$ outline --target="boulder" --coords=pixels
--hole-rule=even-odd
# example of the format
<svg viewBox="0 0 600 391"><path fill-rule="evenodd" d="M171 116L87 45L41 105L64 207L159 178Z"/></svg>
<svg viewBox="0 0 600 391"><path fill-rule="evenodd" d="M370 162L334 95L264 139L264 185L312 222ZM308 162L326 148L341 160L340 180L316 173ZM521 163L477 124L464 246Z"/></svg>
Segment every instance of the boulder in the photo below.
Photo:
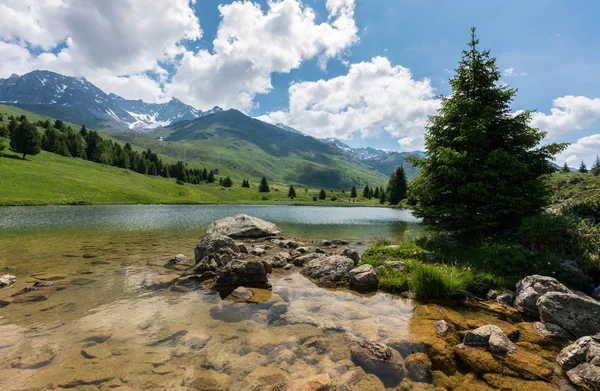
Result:
<svg viewBox="0 0 600 391"><path fill-rule="evenodd" d="M12 275L7 274L5 275L0 276L0 288L6 287L11 285L15 283L16 281L16 277Z"/></svg>
<svg viewBox="0 0 600 391"><path fill-rule="evenodd" d="M568 378L575 384L580 387L593 390L600 389L600 343L594 337L586 336L579 339L574 343L564 348L558 356L556 361L567 373Z"/></svg>
<svg viewBox="0 0 600 391"><path fill-rule="evenodd" d="M313 260L307 263L302 270L301 273L306 276L322 283L337 283L346 282L349 278L348 273L354 268L354 262L349 258L339 255L334 255L326 257L321 257Z"/></svg>
<svg viewBox="0 0 600 391"><path fill-rule="evenodd" d="M251 254L255 255L260 257L266 254L266 250L264 248L260 247L256 247L251 250Z"/></svg>
<svg viewBox="0 0 600 391"><path fill-rule="evenodd" d="M354 261L354 265L358 265L360 261L360 257L359 253L356 250L346 247L343 248L337 251L337 254L348 257Z"/></svg>
<svg viewBox="0 0 600 391"><path fill-rule="evenodd" d="M280 268L285 267L288 263L289 256L287 253L281 252L280 252L271 259L271 264L273 268Z"/></svg>
<svg viewBox="0 0 600 391"><path fill-rule="evenodd" d="M542 336L546 338L553 339L569 339L572 337L571 334L559 326L549 323L545 324L541 322L535 322L533 325L534 330Z"/></svg>
<svg viewBox="0 0 600 391"><path fill-rule="evenodd" d="M497 295L496 291L490 289L487 293L486 295L486 299L489 300L495 300L497 297Z"/></svg>
<svg viewBox="0 0 600 391"><path fill-rule="evenodd" d="M573 293L554 292L550 292L543 295L537 300L537 304L541 321L546 324L550 323L558 326L565 330L575 337L580 337L588 335L593 335L600 332L600 302L586 296L577 295Z"/></svg>
<svg viewBox="0 0 600 391"><path fill-rule="evenodd" d="M290 249L297 249L302 247L304 245L303 244L294 240L282 240L278 242L278 245L283 248Z"/></svg>
<svg viewBox="0 0 600 391"><path fill-rule="evenodd" d="M235 253L239 253L240 251L238 247L230 237L216 233L209 234L207 233L196 247L195 250L195 261L199 262L206 257L215 257L217 254L230 252Z"/></svg>
<svg viewBox="0 0 600 391"><path fill-rule="evenodd" d="M236 288L230 295L231 298L235 300L244 301L249 299L253 297L254 293L249 289L244 287L239 286L241 287Z"/></svg>
<svg viewBox="0 0 600 391"><path fill-rule="evenodd" d="M564 281L566 285L574 289L580 290L585 292L589 294L594 290L594 280L590 275L579 268L576 261L570 260L566 260L561 263L561 265L565 273Z"/></svg>
<svg viewBox="0 0 600 391"><path fill-rule="evenodd" d="M227 236L231 238L260 238L281 235L281 230L274 224L261 219L249 216L245 214L239 214L234 216L225 218L214 222L208 227L207 234L208 235L218 234Z"/></svg>
<svg viewBox="0 0 600 391"><path fill-rule="evenodd" d="M519 312L532 318L539 319L539 312L536 304L539 297L549 292L557 292L570 293L571 291L564 285L554 278L540 275L533 275L526 277L517 283L517 291L514 305Z"/></svg>
<svg viewBox="0 0 600 391"><path fill-rule="evenodd" d="M302 246L304 247L299 247L295 249L298 253L303 254L307 254L311 252L309 248Z"/></svg>
<svg viewBox="0 0 600 391"><path fill-rule="evenodd" d="M514 292L510 290L505 290L505 291L497 296L496 299L497 302L503 304L511 305L513 304L515 300L515 296L516 296Z"/></svg>
<svg viewBox="0 0 600 391"><path fill-rule="evenodd" d="M296 266L300 267L304 266L311 261L317 259L321 259L325 258L325 254L315 253L311 253L309 254L297 257L293 259L293 264Z"/></svg>
<svg viewBox="0 0 600 391"><path fill-rule="evenodd" d="M268 285L268 280L267 276L270 267L263 262L258 260L233 260L219 271L215 280L215 286L264 286Z"/></svg>
<svg viewBox="0 0 600 391"><path fill-rule="evenodd" d="M492 353L501 354L513 353L516 351L516 347L506 336L498 326L492 325L484 325L474 330L468 331L463 340L463 344L467 346L487 346Z"/></svg>
<svg viewBox="0 0 600 391"><path fill-rule="evenodd" d="M404 262L400 261L387 261L386 264L389 268L397 270L401 272L404 271Z"/></svg>
<svg viewBox="0 0 600 391"><path fill-rule="evenodd" d="M350 270L349 274L350 278L350 285L355 288L360 289L377 289L379 284L379 279L376 272L372 266L368 264L365 264Z"/></svg>
<svg viewBox="0 0 600 391"><path fill-rule="evenodd" d="M193 269L195 274L201 274L205 272L215 272L219 270L219 266L215 260L207 256L197 263L196 264Z"/></svg>
<svg viewBox="0 0 600 391"><path fill-rule="evenodd" d="M366 341L354 345L351 349L351 356L353 361L364 368L380 377L385 383L392 384L397 384L406 377L407 371L403 360L399 352L383 344Z"/></svg>

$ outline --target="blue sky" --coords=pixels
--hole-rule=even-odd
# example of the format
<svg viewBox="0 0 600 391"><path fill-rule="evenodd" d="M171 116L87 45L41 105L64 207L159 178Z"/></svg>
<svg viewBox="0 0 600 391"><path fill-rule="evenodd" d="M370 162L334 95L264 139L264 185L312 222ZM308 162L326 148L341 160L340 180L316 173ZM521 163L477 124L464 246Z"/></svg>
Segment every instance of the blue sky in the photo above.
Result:
<svg viewBox="0 0 600 391"><path fill-rule="evenodd" d="M427 116L436 112L438 94L449 94L448 81L468 41L470 27L476 25L482 48L490 49L504 75L501 81L519 89L513 109L538 109L532 124L548 132L547 141L566 141L574 144L556 160L575 165L582 159L590 163L600 149L600 44L597 17L600 13L600 3L593 0L556 0L500 1L461 0L447 1L421 0L236 0L161 0L148 7L145 0L118 1L66 0L60 9L34 0L7 1L0 15L0 54L5 60L0 66L0 77L37 69L50 69L67 75L84 76L104 90L129 98L162 101L174 96L203 110L217 105L236 108L268 122L283 122L315 137L336 137L353 146L369 146L394 150L421 149Z"/></svg>

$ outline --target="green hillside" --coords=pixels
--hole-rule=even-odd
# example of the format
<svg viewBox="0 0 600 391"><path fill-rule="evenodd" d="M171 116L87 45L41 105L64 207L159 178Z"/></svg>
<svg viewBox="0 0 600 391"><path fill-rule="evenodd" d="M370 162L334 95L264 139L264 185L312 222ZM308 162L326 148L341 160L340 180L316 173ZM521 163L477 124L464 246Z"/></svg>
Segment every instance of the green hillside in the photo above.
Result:
<svg viewBox="0 0 600 391"><path fill-rule="evenodd" d="M338 149L310 137L290 132L249 117L236 110L230 110L189 121L177 123L167 128L158 129L151 134L135 133L113 135L119 139L155 151L163 155L172 156L185 161L189 164L206 165L210 163L221 170L223 174L236 178L248 177L254 179L264 176L277 183L291 183L309 186L348 190L355 183L359 188L366 184L373 186L385 185L388 179L385 175L359 161L348 156ZM165 137L165 141L159 141L158 136Z"/></svg>

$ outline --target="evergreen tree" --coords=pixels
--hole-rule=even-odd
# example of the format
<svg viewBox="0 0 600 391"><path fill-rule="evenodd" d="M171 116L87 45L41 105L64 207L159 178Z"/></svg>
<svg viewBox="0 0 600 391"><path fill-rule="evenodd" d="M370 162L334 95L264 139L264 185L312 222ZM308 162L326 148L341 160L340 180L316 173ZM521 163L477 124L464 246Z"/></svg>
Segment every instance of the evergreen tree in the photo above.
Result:
<svg viewBox="0 0 600 391"><path fill-rule="evenodd" d="M357 196L356 186L355 188L354 184L351 189L350 196L350 198L356 198Z"/></svg>
<svg viewBox="0 0 600 391"><path fill-rule="evenodd" d="M369 192L368 199L372 199L374 196L374 191L372 187L371 187Z"/></svg>
<svg viewBox="0 0 600 391"><path fill-rule="evenodd" d="M369 198L370 190L369 186L367 185L363 188L363 192L362 197L366 199L368 199Z"/></svg>
<svg viewBox="0 0 600 391"><path fill-rule="evenodd" d="M4 139L0 138L0 152L1 152L6 149L6 143Z"/></svg>
<svg viewBox="0 0 600 391"><path fill-rule="evenodd" d="M384 205L387 199L386 192L382 189L380 189L379 196L379 203Z"/></svg>
<svg viewBox="0 0 600 391"><path fill-rule="evenodd" d="M202 171L201 176L203 181L207 181L208 179L208 173L206 168L205 167Z"/></svg>
<svg viewBox="0 0 600 391"><path fill-rule="evenodd" d="M541 211L548 205L551 190L545 178L555 171L548 162L557 154L566 148L566 144L553 144L538 146L546 134L530 126L532 111L525 111L515 115L510 105L517 91L499 83L501 74L496 64L496 59L489 56L489 51L479 51L474 27L468 49L464 51L456 75L449 81L453 91L449 97L441 97L441 104L437 114L429 119L426 136L426 156L422 158L413 158L409 160L419 168L420 174L413 182L410 193L419 201L413 213L432 229L458 233L484 234L518 227L523 219Z"/></svg>
<svg viewBox="0 0 600 391"><path fill-rule="evenodd" d="M564 173L568 173L570 172L570 168L568 166L566 162L565 162L563 166L560 171Z"/></svg>
<svg viewBox="0 0 600 391"><path fill-rule="evenodd" d="M375 189L373 196L374 198L379 199L379 194L380 196L379 190L378 186L377 188L376 186Z"/></svg>
<svg viewBox="0 0 600 391"><path fill-rule="evenodd" d="M588 173L588 170L583 160L582 161L580 165L578 170L579 172L580 173Z"/></svg>
<svg viewBox="0 0 600 391"><path fill-rule="evenodd" d="M261 181L259 185L258 190L260 192L270 192L270 188L267 181L266 177L262 177Z"/></svg>
<svg viewBox="0 0 600 391"><path fill-rule="evenodd" d="M232 187L233 183L231 178L228 176L222 181L222 185L225 187Z"/></svg>
<svg viewBox="0 0 600 391"><path fill-rule="evenodd" d="M10 133L8 129L5 124L0 124L0 137L7 138L9 137Z"/></svg>
<svg viewBox="0 0 600 391"><path fill-rule="evenodd" d="M41 136L34 124L31 123L24 117L21 122L10 135L10 146L13 151L22 154L23 161L27 155L35 155L40 153L41 149Z"/></svg>
<svg viewBox="0 0 600 391"><path fill-rule="evenodd" d="M164 173L165 174L163 174L165 178L169 178L170 180L171 176L170 174L169 167L167 166L165 166L164 171L163 169Z"/></svg>
<svg viewBox="0 0 600 391"><path fill-rule="evenodd" d="M598 155L590 171L590 173L594 176L600 176L600 158Z"/></svg>
<svg viewBox="0 0 600 391"><path fill-rule="evenodd" d="M207 177L207 182L210 183L214 183L215 181L215 179L213 170L210 170Z"/></svg>
<svg viewBox="0 0 600 391"><path fill-rule="evenodd" d="M140 163L138 166L137 170L139 173L147 175L148 173L148 164L146 159L142 158L140 161Z"/></svg>
<svg viewBox="0 0 600 391"><path fill-rule="evenodd" d="M319 199L323 200L326 199L326 193L324 189L321 189L319 193Z"/></svg>
<svg viewBox="0 0 600 391"><path fill-rule="evenodd" d="M288 197L292 199L294 199L296 196L296 192L293 186L294 185L290 185L290 187L288 193Z"/></svg>
<svg viewBox="0 0 600 391"><path fill-rule="evenodd" d="M396 205L402 200L406 198L407 194L407 181L405 172L403 166L400 164L392 174L389 181L387 188L387 198L391 206L392 205Z"/></svg>
<svg viewBox="0 0 600 391"><path fill-rule="evenodd" d="M150 162L148 165L148 175L155 176L157 175L157 170L156 165L154 162Z"/></svg>

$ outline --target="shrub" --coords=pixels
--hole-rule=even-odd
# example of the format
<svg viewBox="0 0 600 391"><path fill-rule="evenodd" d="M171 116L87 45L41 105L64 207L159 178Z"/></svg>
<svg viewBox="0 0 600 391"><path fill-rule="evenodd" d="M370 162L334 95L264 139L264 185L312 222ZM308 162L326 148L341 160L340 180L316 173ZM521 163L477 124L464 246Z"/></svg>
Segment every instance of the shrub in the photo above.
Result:
<svg viewBox="0 0 600 391"><path fill-rule="evenodd" d="M494 243L490 244L486 243L481 248L481 267L485 270L492 272L496 275L505 276L524 276L532 274L540 274L554 276L558 276L561 271L560 258L547 252L537 252L529 249L519 244L502 244Z"/></svg>
<svg viewBox="0 0 600 391"><path fill-rule="evenodd" d="M417 298L452 298L466 293L470 282L469 272L465 271L461 271L454 267L443 265L417 264L411 270L410 286Z"/></svg>
<svg viewBox="0 0 600 391"><path fill-rule="evenodd" d="M576 203L572 203L568 204L562 208L562 213L565 215L571 215L576 216L581 218L592 219L596 221L596 222L600 222L600 195L598 196L588 197L581 201Z"/></svg>
<svg viewBox="0 0 600 391"><path fill-rule="evenodd" d="M555 254L563 254L567 252L571 242L570 235L571 230L577 225L577 221L570 216L556 215L548 213L541 213L541 214L525 219L515 235L514 240L530 249L542 252L549 252Z"/></svg>
<svg viewBox="0 0 600 391"><path fill-rule="evenodd" d="M600 225L594 224L592 220L586 219L582 219L572 232L573 238L573 251L576 255L576 259L580 267L589 272L598 273L600 272Z"/></svg>

